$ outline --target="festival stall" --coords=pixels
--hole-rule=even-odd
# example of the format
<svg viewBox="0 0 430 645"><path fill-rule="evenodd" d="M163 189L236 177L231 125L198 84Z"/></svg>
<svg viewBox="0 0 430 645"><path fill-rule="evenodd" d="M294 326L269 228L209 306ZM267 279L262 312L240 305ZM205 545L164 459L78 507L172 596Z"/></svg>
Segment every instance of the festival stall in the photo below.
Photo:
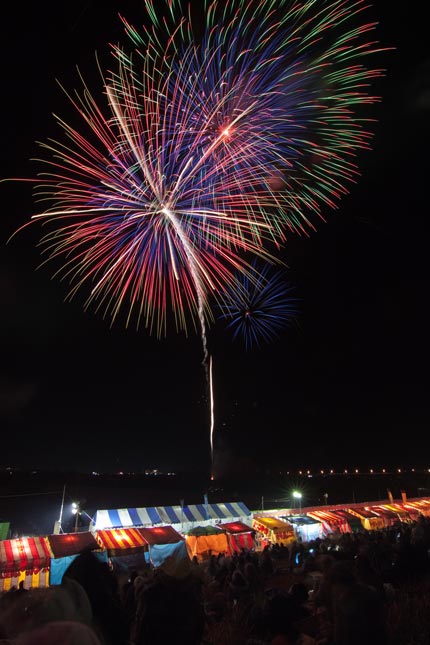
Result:
<svg viewBox="0 0 430 645"><path fill-rule="evenodd" d="M203 526L199 527L194 527L185 535L186 547L191 560L195 555L199 561L209 560L211 556L217 556L221 554L227 555L231 555L228 539L226 533L215 527L211 526Z"/></svg>
<svg viewBox="0 0 430 645"><path fill-rule="evenodd" d="M409 523L413 521L413 519L407 508L405 508L403 504L399 504L394 502L383 506L396 513L398 517L401 522Z"/></svg>
<svg viewBox="0 0 430 645"><path fill-rule="evenodd" d="M148 547L148 553L146 557L154 567L159 567L170 558L176 562L185 559L189 561L189 558L184 538L171 526L163 526L161 527L148 527L138 529Z"/></svg>
<svg viewBox="0 0 430 645"><path fill-rule="evenodd" d="M121 528L123 529L100 530L95 533L96 540L101 548L105 550L112 566L114 571L118 573L128 573L135 569L146 568L148 559L148 544L141 534L139 530L134 528Z"/></svg>
<svg viewBox="0 0 430 645"><path fill-rule="evenodd" d="M340 517L345 519L349 526L352 532L357 532L363 530L363 525L360 519L355 515L351 513L349 509L335 509L334 514Z"/></svg>
<svg viewBox="0 0 430 645"><path fill-rule="evenodd" d="M337 532L342 533L348 533L352 532L351 528L346 518L337 514L333 511L323 510L314 510L306 512L308 516L321 521L324 535Z"/></svg>
<svg viewBox="0 0 430 645"><path fill-rule="evenodd" d="M372 512L376 514L378 517L382 518L385 527L390 527L399 523L399 518L397 514L393 511L383 506L374 505L370 507Z"/></svg>
<svg viewBox="0 0 430 645"><path fill-rule="evenodd" d="M75 532L77 533L65 534L65 533L46 536L48 541L51 553L50 578L50 585L60 584L64 574L70 565L79 555L90 551L93 552L98 559L107 562L107 551L100 551L100 546L95 537L89 532Z"/></svg>
<svg viewBox="0 0 430 645"><path fill-rule="evenodd" d="M362 527L366 530L378 530L383 529L385 525L383 519L375 514L370 510L363 507L364 508L349 508L347 509L350 514L356 517L360 520Z"/></svg>
<svg viewBox="0 0 430 645"><path fill-rule="evenodd" d="M414 511L419 515L430 517L430 501L426 500L411 500L404 504L405 508L406 508L410 511Z"/></svg>
<svg viewBox="0 0 430 645"><path fill-rule="evenodd" d="M262 547L266 546L268 544L278 544L287 545L296 540L296 538L293 526L287 521L272 517L254 517L252 521L252 527L257 533L257 537L259 540Z"/></svg>
<svg viewBox="0 0 430 645"><path fill-rule="evenodd" d="M292 525L296 535L296 537L304 542L307 542L321 538L324 536L323 526L321 521L306 515L290 515L286 516L281 516L280 519L286 520Z"/></svg>
<svg viewBox="0 0 430 645"><path fill-rule="evenodd" d="M0 541L0 591L6 591L13 587L17 587L22 580L25 588L36 587L44 587L49 585L49 574L51 555L48 542L46 537L30 537Z"/></svg>
<svg viewBox="0 0 430 645"><path fill-rule="evenodd" d="M238 522L223 523L215 525L217 529L225 532L228 541L230 553L239 552L243 549L248 550L254 550L255 546L254 536L256 532L248 525L238 521Z"/></svg>

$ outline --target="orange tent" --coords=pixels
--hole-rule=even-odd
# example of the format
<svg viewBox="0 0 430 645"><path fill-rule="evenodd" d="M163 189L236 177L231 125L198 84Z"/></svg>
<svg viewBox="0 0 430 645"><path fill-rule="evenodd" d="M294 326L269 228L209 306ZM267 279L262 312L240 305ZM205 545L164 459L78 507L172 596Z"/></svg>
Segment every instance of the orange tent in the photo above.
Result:
<svg viewBox="0 0 430 645"><path fill-rule="evenodd" d="M208 560L212 555L217 556L220 554L231 555L231 553L226 533L213 527L208 526L206 527L197 527L185 536L186 546L190 559L196 556L199 561Z"/></svg>

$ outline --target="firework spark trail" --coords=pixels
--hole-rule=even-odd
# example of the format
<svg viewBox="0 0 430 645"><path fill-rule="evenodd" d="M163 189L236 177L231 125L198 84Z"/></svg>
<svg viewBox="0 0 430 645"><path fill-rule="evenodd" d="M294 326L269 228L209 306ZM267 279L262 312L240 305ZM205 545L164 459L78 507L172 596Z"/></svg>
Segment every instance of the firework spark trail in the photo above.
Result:
<svg viewBox="0 0 430 645"><path fill-rule="evenodd" d="M211 473L213 479L214 477L214 437L213 439L214 431L214 398L213 385L212 362L212 357L211 355L209 364L210 386L209 390L210 396L210 439L211 461Z"/></svg>
<svg viewBox="0 0 430 645"><path fill-rule="evenodd" d="M175 214L166 207L163 209L163 213L170 219L184 246L187 256L191 271L192 278L193 278L198 300L198 312L201 328L201 334L203 346L203 364L205 372L207 385L209 386L208 371L208 356L207 343L206 328L204 312L205 294L198 277L199 273L197 265L198 264L193 250L190 246L188 239L183 231Z"/></svg>

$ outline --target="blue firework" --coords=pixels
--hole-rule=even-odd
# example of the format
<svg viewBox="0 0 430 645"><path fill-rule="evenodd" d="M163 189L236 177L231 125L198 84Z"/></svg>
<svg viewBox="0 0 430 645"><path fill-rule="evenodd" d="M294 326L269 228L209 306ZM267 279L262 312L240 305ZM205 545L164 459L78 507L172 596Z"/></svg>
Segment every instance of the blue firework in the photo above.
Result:
<svg viewBox="0 0 430 645"><path fill-rule="evenodd" d="M268 343L280 337L282 331L294 321L298 313L297 299L292 296L293 287L286 280L284 270L274 269L272 265L265 264L259 271L255 261L249 274L238 273L236 284L225 293L219 307L220 313L218 318L227 321L227 329L233 331L233 340L240 340L244 343L247 350L254 346L261 347L263 343Z"/></svg>

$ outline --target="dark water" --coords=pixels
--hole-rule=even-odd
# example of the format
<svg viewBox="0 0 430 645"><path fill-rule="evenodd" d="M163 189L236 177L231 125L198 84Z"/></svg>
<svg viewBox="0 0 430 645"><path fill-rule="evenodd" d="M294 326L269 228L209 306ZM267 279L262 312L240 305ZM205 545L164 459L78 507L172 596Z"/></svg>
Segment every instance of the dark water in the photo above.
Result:
<svg viewBox="0 0 430 645"><path fill-rule="evenodd" d="M242 501L252 510L276 508L299 508L300 503L291 496L294 489L302 493L301 506L327 505L371 501L387 501L389 488L395 499L401 500L401 492L405 491L409 498L430 496L430 473L425 470L420 472L377 474L344 474L301 476L266 475L250 473L232 479L211 481L206 476L197 474L168 476L128 476L113 475L94 476L72 473L0 473L0 521L9 521L11 525L11 536L26 535L47 535L53 532L55 521L59 519L64 491L64 503L62 517L62 527L65 532L74 530L76 518L71 511L72 501L79 502L83 512L78 518L78 530L87 530L90 518L99 509L105 509L173 505L203 503L206 493L209 503Z"/></svg>

